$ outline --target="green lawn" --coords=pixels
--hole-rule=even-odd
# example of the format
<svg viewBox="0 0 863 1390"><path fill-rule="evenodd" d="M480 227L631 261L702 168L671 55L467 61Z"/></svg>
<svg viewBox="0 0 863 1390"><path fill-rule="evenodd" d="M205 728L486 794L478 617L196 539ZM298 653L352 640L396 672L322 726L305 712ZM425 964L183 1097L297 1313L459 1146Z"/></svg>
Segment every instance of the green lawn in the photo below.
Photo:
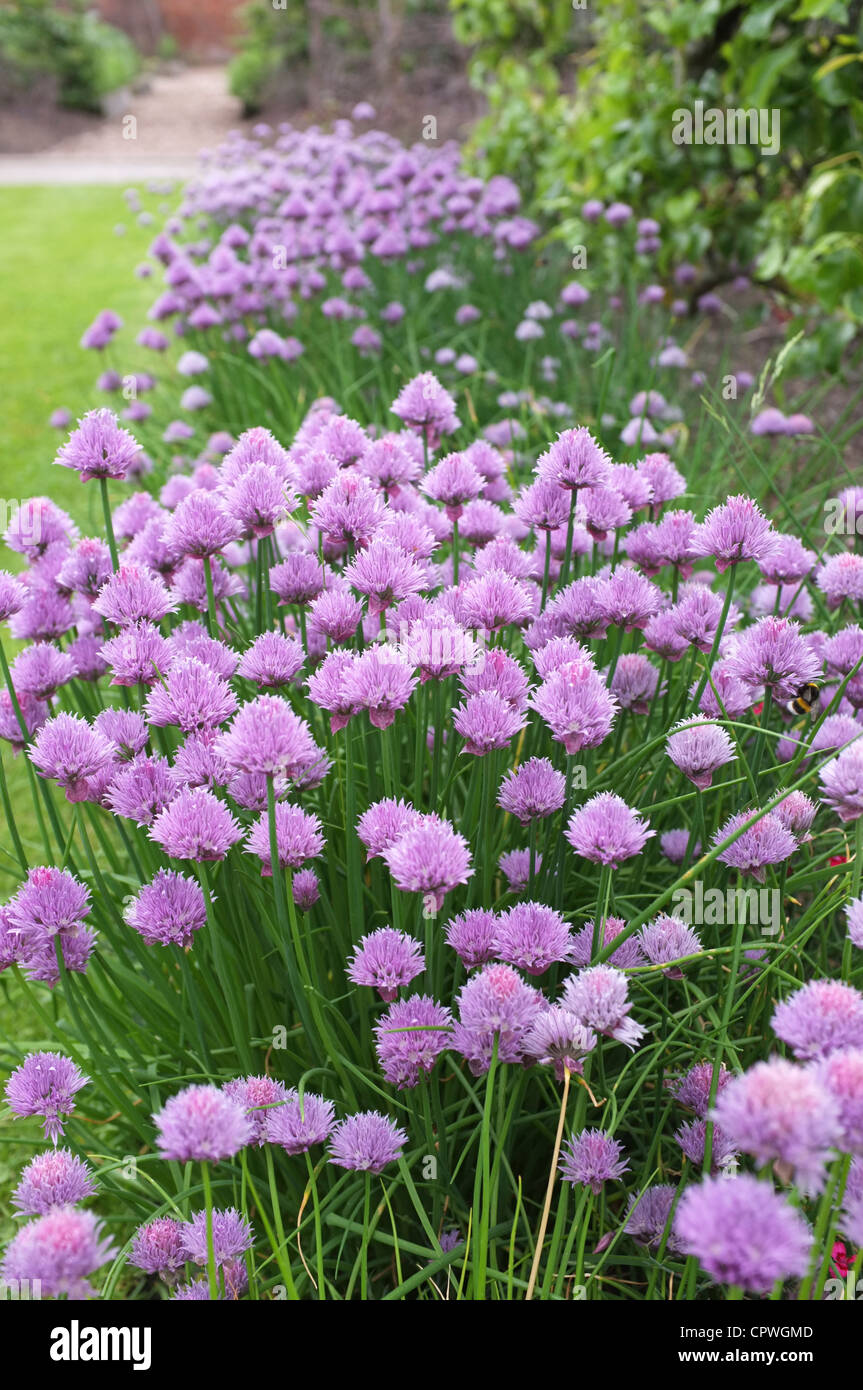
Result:
<svg viewBox="0 0 863 1390"><path fill-rule="evenodd" d="M86 529L99 531L97 490L83 486L75 475L51 464L62 435L47 424L53 408L64 405L75 417L105 398L95 391L95 381L104 364L102 355L79 348L81 333L101 308L112 307L128 325L119 342L130 345L130 357L111 361L118 370L152 365L153 356L131 346L154 293L154 281L139 280L131 273L144 256L156 229L139 227L125 204L120 187L0 188L0 449L0 532L14 503L33 494L48 494ZM27 1043L44 1042L39 1025L6 977L0 984L0 1035L26 1051ZM20 808L19 829L32 863L43 862L27 781L20 759L12 760L7 744L2 750L14 807ZM17 887L17 872L10 872L9 836L0 831L0 902ZM11 1143L11 1133L0 1147L0 1183L6 1191L10 1172L28 1154ZM0 545L0 568L18 568L17 558ZM113 234L118 222L127 228L123 236ZM141 198L154 211L155 198ZM13 647L3 630L7 653Z"/></svg>
<svg viewBox="0 0 863 1390"><path fill-rule="evenodd" d="M99 402L94 387L105 355L79 348L81 334L100 309L110 306L128 325L119 341L129 345L135 357L110 361L119 371L152 362L131 344L154 293L154 280L139 280L132 274L157 229L139 227L126 206L121 187L33 187L0 189L0 371L3 503L36 494L49 494L83 524L89 521L91 504L99 499L67 471L50 467L61 436L47 422L53 409L63 405L76 416ZM142 201L154 211L155 198L142 195ZM114 235L115 225L124 224L125 235Z"/></svg>

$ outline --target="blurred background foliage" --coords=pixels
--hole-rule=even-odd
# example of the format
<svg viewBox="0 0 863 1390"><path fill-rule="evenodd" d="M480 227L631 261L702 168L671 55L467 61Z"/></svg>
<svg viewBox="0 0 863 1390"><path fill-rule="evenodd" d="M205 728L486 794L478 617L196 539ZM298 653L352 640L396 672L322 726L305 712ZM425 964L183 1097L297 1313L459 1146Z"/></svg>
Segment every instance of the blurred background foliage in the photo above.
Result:
<svg viewBox="0 0 863 1390"><path fill-rule="evenodd" d="M61 7L49 0L14 0L0 5L0 86L9 89L26 86L36 77L48 75L57 79L59 104L72 109L100 112L108 94L132 82L141 67L136 47L121 30L105 22L82 0L73 0Z"/></svg>
<svg viewBox="0 0 863 1390"><path fill-rule="evenodd" d="M470 77L487 97L489 112L474 131L469 149L481 173L506 172L515 177L535 207L554 222L555 234L573 245L585 240L579 210L586 198L618 199L662 223L668 260L690 258L707 266L714 279L754 265L759 282L841 317L846 338L863 319L863 5L842 0L662 0L606 0L580 8L571 0L450 0L456 37L471 48ZM693 108L698 99L708 108L776 108L780 113L782 144L774 157L750 145L676 145L672 139L673 112Z"/></svg>

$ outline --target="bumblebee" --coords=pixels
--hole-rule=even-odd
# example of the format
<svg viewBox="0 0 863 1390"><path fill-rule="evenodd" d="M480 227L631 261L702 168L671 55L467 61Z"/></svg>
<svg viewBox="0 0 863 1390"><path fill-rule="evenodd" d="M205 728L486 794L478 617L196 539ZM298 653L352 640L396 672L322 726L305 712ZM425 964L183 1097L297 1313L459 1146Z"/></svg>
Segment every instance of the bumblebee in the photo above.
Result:
<svg viewBox="0 0 863 1390"><path fill-rule="evenodd" d="M808 682L800 688L795 697L785 706L789 712L796 715L810 715L819 698L819 686L812 682Z"/></svg>

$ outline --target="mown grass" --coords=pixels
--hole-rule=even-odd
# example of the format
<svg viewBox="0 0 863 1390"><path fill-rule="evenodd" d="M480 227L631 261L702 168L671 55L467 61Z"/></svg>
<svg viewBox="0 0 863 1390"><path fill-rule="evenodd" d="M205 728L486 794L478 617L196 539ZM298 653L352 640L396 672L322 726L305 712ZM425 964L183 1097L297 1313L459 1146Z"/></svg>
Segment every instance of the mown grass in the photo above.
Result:
<svg viewBox="0 0 863 1390"><path fill-rule="evenodd" d="M47 422L53 409L63 405L76 416L94 404L93 384L101 365L100 355L79 348L80 335L101 307L110 307L132 325L142 319L153 294L151 285L133 275L134 266L143 259L154 231L138 225L126 207L120 187L81 187L0 188L0 375L3 381L3 501L48 492L83 525L89 520L91 497L75 475L49 468L59 437ZM124 235L112 234L118 223L126 228Z"/></svg>
<svg viewBox="0 0 863 1390"><path fill-rule="evenodd" d="M138 226L126 207L120 187L8 187L0 190L0 373L3 382L2 445L0 512L4 530L12 505L33 494L48 494L86 529L97 529L93 490L84 488L75 474L51 466L61 435L48 424L52 409L64 405L75 417L94 404L94 382L101 365L99 355L79 348L80 335L101 307L111 307L132 326L144 318L153 288L132 274L153 236L152 228ZM21 1003L15 987L4 983L0 991L0 1033L25 1048L45 1041L34 1034L33 1014ZM15 820L28 851L39 843L22 765L4 750L13 805L22 808ZM4 827L0 857L0 899L14 890L15 876L9 877L7 847L9 836ZM8 1142L0 1148L0 1183L19 1166L24 1149L10 1153ZM14 567L15 556L4 550L2 568ZM112 234L117 223L126 227L123 235Z"/></svg>

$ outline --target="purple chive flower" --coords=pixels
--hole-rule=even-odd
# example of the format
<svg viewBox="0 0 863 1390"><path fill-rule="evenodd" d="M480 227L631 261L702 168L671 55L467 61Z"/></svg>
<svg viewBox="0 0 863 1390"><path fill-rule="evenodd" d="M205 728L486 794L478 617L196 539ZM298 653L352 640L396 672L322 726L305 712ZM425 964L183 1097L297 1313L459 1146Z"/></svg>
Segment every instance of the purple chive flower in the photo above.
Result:
<svg viewBox="0 0 863 1390"><path fill-rule="evenodd" d="M77 538L78 530L70 517L48 498L38 497L28 499L15 508L3 538L9 548L33 561L46 552L50 546L60 542L65 547Z"/></svg>
<svg viewBox="0 0 863 1390"><path fill-rule="evenodd" d="M337 644L346 642L352 638L362 617L362 605L349 590L336 588L324 591L314 600L309 613L309 622L312 628Z"/></svg>
<svg viewBox="0 0 863 1390"><path fill-rule="evenodd" d="M322 852L325 842L317 815L292 804L277 802L275 808L275 824L278 860L282 868L296 869ZM272 876L272 863L268 812L264 812L253 825L246 840L246 853L256 855L261 861L263 876Z"/></svg>
<svg viewBox="0 0 863 1390"><path fill-rule="evenodd" d="M604 541L610 532L623 529L632 518L632 510L618 491L610 487L597 487L586 490L583 505L583 521L588 532L595 541Z"/></svg>
<svg viewBox="0 0 863 1390"><path fill-rule="evenodd" d="M799 1060L805 1061L823 1058L840 1049L863 1047L863 994L848 984L832 980L812 980L777 1005L771 1023L776 1036L788 1045Z"/></svg>
<svg viewBox="0 0 863 1390"><path fill-rule="evenodd" d="M325 582L325 571L316 553L294 552L279 564L271 568L269 574L270 586L282 604L307 605L323 591Z"/></svg>
<svg viewBox="0 0 863 1390"><path fill-rule="evenodd" d="M536 612L533 597L525 583L498 569L491 569L466 583L460 593L459 602L459 617L466 627L492 632L513 624L520 625Z"/></svg>
<svg viewBox="0 0 863 1390"><path fill-rule="evenodd" d="M15 753L20 752L24 745L21 727L7 690L3 689L0 693L0 737L11 744ZM30 736L44 724L48 716L48 707L46 703L27 695L22 692L18 702L25 726Z"/></svg>
<svg viewBox="0 0 863 1390"><path fill-rule="evenodd" d="M357 835L367 849L367 861L382 855L385 850L390 848L407 829L421 822L423 816L404 800L384 799L369 807L358 820Z"/></svg>
<svg viewBox="0 0 863 1390"><path fill-rule="evenodd" d="M809 833L817 812L817 805L803 791L793 791L784 797L771 814L792 834L799 845L811 839Z"/></svg>
<svg viewBox="0 0 863 1390"><path fill-rule="evenodd" d="M133 820L139 825L150 826L158 815L172 802L178 791L167 760L159 756L151 757L138 756L115 772L101 802L119 816Z"/></svg>
<svg viewBox="0 0 863 1390"><path fill-rule="evenodd" d="M208 861L223 859L232 845L242 837L242 829L223 802L206 788L182 788L176 797L156 818L149 830L150 839L161 845L166 854L172 858Z"/></svg>
<svg viewBox="0 0 863 1390"><path fill-rule="evenodd" d="M825 1165L840 1134L839 1110L835 1100L811 1070L778 1056L759 1063L726 1085L717 1100L713 1118L737 1146L754 1157L760 1166L778 1158L794 1170L796 1182L809 1191L819 1191L823 1185Z"/></svg>
<svg viewBox="0 0 863 1390"><path fill-rule="evenodd" d="M372 540L344 570L344 577L354 588L367 597L369 614L376 617L394 604L428 587L428 582L424 572L401 547L383 536Z"/></svg>
<svg viewBox="0 0 863 1390"><path fill-rule="evenodd" d="M452 522L458 520L466 504L479 496L485 480L465 453L455 452L447 455L425 474L420 484L422 492L432 499L444 503L447 515Z"/></svg>
<svg viewBox="0 0 863 1390"><path fill-rule="evenodd" d="M183 1089L168 1100L161 1111L153 1117L157 1132L157 1145L163 1157L170 1160L207 1162L232 1157L253 1140L253 1127L242 1106L227 1096L214 1085L192 1085Z"/></svg>
<svg viewBox="0 0 863 1390"><path fill-rule="evenodd" d="M848 922L848 937L856 947L863 949L863 897L852 900L847 904L845 911Z"/></svg>
<svg viewBox="0 0 863 1390"><path fill-rule="evenodd" d="M175 658L187 658L194 659L210 669L220 679L229 679L237 669L239 658L237 653L222 642L210 637L200 622L194 621L183 622L171 632L169 643Z"/></svg>
<svg viewBox="0 0 863 1390"><path fill-rule="evenodd" d="M606 486L610 477L611 461L608 455L584 426L564 431L538 460L535 470L540 480L553 483L564 489L573 490Z"/></svg>
<svg viewBox="0 0 863 1390"><path fill-rule="evenodd" d="M325 1142L335 1127L334 1107L332 1102L308 1091L300 1098L296 1090L289 1090L286 1103L275 1107L267 1112L266 1139L282 1148L289 1154L294 1155L306 1152L312 1147Z"/></svg>
<svg viewBox="0 0 863 1390"><path fill-rule="evenodd" d="M0 571L0 621L6 621L21 610L27 600L27 587L7 571Z"/></svg>
<svg viewBox="0 0 863 1390"><path fill-rule="evenodd" d="M117 757L123 760L131 759L143 749L149 737L146 721L143 716L135 711L118 709L105 709L96 716L94 726L110 741L117 747Z"/></svg>
<svg viewBox="0 0 863 1390"><path fill-rule="evenodd" d="M177 558L194 557L199 559L217 554L230 542L238 538L241 531L240 525L229 513L222 499L207 489L198 488L186 495L178 504L167 520L162 533L164 544Z"/></svg>
<svg viewBox="0 0 863 1390"><path fill-rule="evenodd" d="M41 1216L58 1207L77 1205L97 1191L92 1171L88 1164L76 1156L67 1148L53 1148L36 1155L22 1171L20 1180L12 1196L12 1204L20 1213L30 1216Z"/></svg>
<svg viewBox="0 0 863 1390"><path fill-rule="evenodd" d="M524 1049L526 1057L534 1059L542 1065L553 1065L557 1081L563 1081L565 1069L574 1074L582 1074L585 1057L596 1048L596 1034L582 1023L571 1011L558 1005L551 1005L540 1012L524 1040Z"/></svg>
<svg viewBox="0 0 863 1390"><path fill-rule="evenodd" d="M556 483L539 479L533 483L522 488L513 506L514 513L526 525L542 531L553 531L567 523L570 509L570 499L564 489Z"/></svg>
<svg viewBox="0 0 863 1390"><path fill-rule="evenodd" d="M108 667L101 655L102 640L94 635L87 635L73 639L67 651L75 664L77 677L81 681L95 682L102 676L107 673Z"/></svg>
<svg viewBox="0 0 863 1390"><path fill-rule="evenodd" d="M560 1158L561 1179L565 1181L590 1187L594 1194L599 1194L604 1183L619 1178L629 1167L627 1160L622 1157L623 1149L621 1143L601 1130L585 1129L578 1134L574 1134L563 1147Z"/></svg>
<svg viewBox="0 0 863 1390"><path fill-rule="evenodd" d="M107 620L125 629L134 624L144 622L156 624L170 612L174 611L176 604L168 590L158 577L141 566L135 565L122 566L103 586L93 604L94 611Z"/></svg>
<svg viewBox="0 0 863 1390"><path fill-rule="evenodd" d="M512 907L498 918L494 939L494 956L523 970L530 975L543 974L553 962L567 960L574 944L570 931L563 917L555 910L537 902L526 902Z"/></svg>
<svg viewBox="0 0 863 1390"><path fill-rule="evenodd" d="M301 869L294 874L292 884L293 894L295 905L300 912L308 912L320 898L320 892L318 879L313 869Z"/></svg>
<svg viewBox="0 0 863 1390"><path fill-rule="evenodd" d="M677 1190L673 1185L657 1184L629 1197L624 1230L638 1243L656 1249L663 1243ZM675 1252L679 1247L673 1230L669 1230L665 1245L666 1251Z"/></svg>
<svg viewBox="0 0 863 1390"><path fill-rule="evenodd" d="M471 696L491 690L507 701L512 708L521 711L526 708L528 685L527 677L519 662L502 650L496 648L487 652L484 657L461 673L460 684L466 695Z"/></svg>
<svg viewBox="0 0 863 1390"><path fill-rule="evenodd" d="M330 482L315 502L310 513L310 520L332 544L366 545L380 529L385 511L383 498L365 477L356 473L340 473Z"/></svg>
<svg viewBox="0 0 863 1390"><path fill-rule="evenodd" d="M74 802L86 799L88 795L88 779L97 776L114 761L115 745L84 719L76 715L61 713L44 723L35 736L29 752L30 759L42 776L54 780L64 789L68 801Z"/></svg>
<svg viewBox="0 0 863 1390"><path fill-rule="evenodd" d="M294 492L272 468L262 463L255 463L222 493L224 511L246 539L258 539L270 535L280 523L284 521L296 507L299 500Z"/></svg>
<svg viewBox="0 0 863 1390"><path fill-rule="evenodd" d="M713 1073L713 1063L698 1063L684 1075L667 1083L672 1093L681 1105L693 1111L701 1118L706 1118L709 1107ZM717 1096L731 1080L731 1075L724 1066L720 1067L717 1082Z"/></svg>
<svg viewBox="0 0 863 1390"><path fill-rule="evenodd" d="M495 953L494 949L497 920L494 912L484 909L469 909L451 919L446 925L445 932L447 942L456 952L465 966L469 969L492 960Z"/></svg>
<svg viewBox="0 0 863 1390"><path fill-rule="evenodd" d="M550 729L555 740L563 744L567 754L573 755L583 748L595 747L602 743L612 728L618 704L589 660L569 661L551 672L531 698L531 704Z"/></svg>
<svg viewBox="0 0 863 1390"><path fill-rule="evenodd" d="M836 757L827 762L819 771L821 786L821 800L831 807L843 822L856 821L863 813L863 742L858 740L847 747Z"/></svg>
<svg viewBox="0 0 863 1390"><path fill-rule="evenodd" d="M660 838L660 844L663 855L672 863L677 864L682 863L685 857L691 833L686 829L675 829L664 833ZM695 853L700 852L700 842L695 845Z"/></svg>
<svg viewBox="0 0 863 1390"><path fill-rule="evenodd" d="M700 1169L703 1165L706 1147L707 1121L703 1119L697 1119L680 1125L674 1133L674 1138L689 1161ZM712 1131L711 1160L711 1172L716 1173L727 1168L735 1162L739 1154L739 1150L732 1140L715 1124Z"/></svg>
<svg viewBox="0 0 863 1390"><path fill-rule="evenodd" d="M659 673L646 656L640 652L620 655L610 683L610 688L620 707L635 714L646 715L650 710L652 701L659 685Z"/></svg>
<svg viewBox="0 0 863 1390"><path fill-rule="evenodd" d="M477 661L479 650L472 635L447 612L429 612L409 622L401 647L406 659L411 666L419 669L421 684L430 679L441 680L471 666Z"/></svg>
<svg viewBox="0 0 863 1390"><path fill-rule="evenodd" d="M496 1045L498 1060L502 1062L520 1062L526 1054L526 1041L543 1008L540 993L526 985L514 969L506 964L492 964L475 973L460 990L457 999L459 1019L453 1030L453 1047L467 1059L474 1076L488 1071Z"/></svg>
<svg viewBox="0 0 863 1390"><path fill-rule="evenodd" d="M38 943L46 938L64 937L76 934L90 910L90 891L68 871L51 866L31 868L24 883L6 905L6 913L9 926L15 931L26 946L30 942Z"/></svg>
<svg viewBox="0 0 863 1390"><path fill-rule="evenodd" d="M148 943L165 945L175 943L184 948L192 946L194 934L206 924L206 910L203 892L195 879L171 870L160 869L150 883L144 885L125 909L124 918Z"/></svg>
<svg viewBox="0 0 863 1390"><path fill-rule="evenodd" d="M839 1113L840 1136L836 1146L844 1152L863 1154L863 1048L835 1051L817 1067L817 1080L837 1104Z"/></svg>
<svg viewBox="0 0 863 1390"><path fill-rule="evenodd" d="M375 1025L377 1055L387 1081L400 1089L411 1088L418 1084L421 1074L430 1072L438 1056L448 1045L452 1021L450 1011L429 996L414 996L391 1004Z"/></svg>
<svg viewBox="0 0 863 1390"><path fill-rule="evenodd" d="M75 1110L74 1094L90 1080L70 1059L59 1053L39 1052L29 1054L21 1065L11 1073L5 1089L5 1096L11 1110L20 1117L42 1115L44 1136L55 1144L64 1133L62 1117Z"/></svg>
<svg viewBox="0 0 863 1390"><path fill-rule="evenodd" d="M758 564L761 573L767 583L773 585L796 585L809 576L814 568L817 558L814 552L805 548L797 536L779 534L776 538L775 548Z"/></svg>
<svg viewBox="0 0 863 1390"><path fill-rule="evenodd" d="M331 732L335 732L345 726L357 711L352 692L347 686L347 676L357 658L353 652L333 651L328 654L308 679L307 684L310 700L330 713Z"/></svg>
<svg viewBox="0 0 863 1390"><path fill-rule="evenodd" d="M582 970L565 981L561 1001L562 1006L574 1014L586 1026L600 1034L616 1039L632 1050L638 1043L646 1030L628 1016L632 1004L628 999L628 982L626 976L612 966L602 964Z"/></svg>
<svg viewBox="0 0 863 1390"><path fill-rule="evenodd" d="M407 1134L388 1118L376 1111L366 1111L349 1116L338 1124L332 1132L330 1146L330 1163L347 1169L378 1174L389 1164L398 1160L408 1140Z"/></svg>
<svg viewBox="0 0 863 1390"><path fill-rule="evenodd" d="M705 1178L699 1186L687 1188L675 1211L674 1230L681 1249L686 1253L694 1255L715 1282L737 1285L752 1293L768 1293L778 1279L804 1275L808 1266L811 1234L803 1216L768 1184L747 1173L733 1178Z"/></svg>
<svg viewBox="0 0 863 1390"><path fill-rule="evenodd" d="M228 1081L222 1088L224 1093L248 1112L253 1127L254 1141L261 1147L267 1140L267 1130L269 1117L275 1107L280 1106L288 1100L288 1093L283 1082L268 1076L249 1076Z"/></svg>
<svg viewBox="0 0 863 1390"><path fill-rule="evenodd" d="M144 711L149 722L157 726L175 725L186 733L212 728L226 720L237 708L237 700L227 681L218 678L210 667L192 657L181 657L174 660L162 683L153 686L147 698Z"/></svg>
<svg viewBox="0 0 863 1390"><path fill-rule="evenodd" d="M821 679L821 663L793 620L768 616L758 621L739 635L727 660L728 672L750 687L766 687L777 701L791 700L803 684Z"/></svg>
<svg viewBox="0 0 863 1390"><path fill-rule="evenodd" d="M363 937L349 964L347 976L353 983L376 988L381 998L389 1003L397 998L399 988L405 986L425 969L425 960L420 943L410 936L391 927L383 927Z"/></svg>
<svg viewBox="0 0 863 1390"><path fill-rule="evenodd" d="M674 727L666 744L666 752L673 763L701 792L711 786L713 775L719 767L734 760L736 756L733 742L726 730L715 724L700 722L696 719L689 719Z"/></svg>
<svg viewBox="0 0 863 1390"><path fill-rule="evenodd" d="M82 1300L92 1297L94 1292L87 1278L115 1254L115 1248L110 1239L103 1236L100 1222L93 1213L70 1206L55 1208L23 1227L7 1247L0 1272L5 1283L27 1281L40 1287L41 1295L54 1298L64 1295L71 1300Z"/></svg>
<svg viewBox="0 0 863 1390"><path fill-rule="evenodd" d="M40 642L21 650L11 666L12 683L18 695L22 692L42 701L48 700L61 687L76 676L75 663L69 655L48 642Z"/></svg>
<svg viewBox="0 0 863 1390"><path fill-rule="evenodd" d="M622 627L625 632L641 629L659 612L662 600L661 592L647 577L636 570L627 568L618 568L608 578L599 580L595 589L596 602L605 624Z"/></svg>
<svg viewBox="0 0 863 1390"><path fill-rule="evenodd" d="M590 965L592 959L595 928L595 922L590 920L574 934L572 947L569 958L572 964L582 968ZM612 954L608 962L621 971L645 963L638 935L628 937ZM609 917L605 919L600 949L607 947L625 930L626 924L622 918Z"/></svg>
<svg viewBox="0 0 863 1390"><path fill-rule="evenodd" d="M375 728L386 729L393 723L397 712L404 708L417 684L417 678L397 648L381 647L369 647L344 669L344 698L356 710L367 709L371 723Z"/></svg>
<svg viewBox="0 0 863 1390"><path fill-rule="evenodd" d="M221 1267L243 1255L254 1244L254 1233L247 1219L235 1208L214 1209L212 1213L212 1231L213 1247L216 1266ZM182 1248L186 1258L200 1265L206 1265L208 1260L208 1245L207 1212L202 1210L193 1214L191 1220L182 1226L181 1235Z"/></svg>
<svg viewBox="0 0 863 1390"><path fill-rule="evenodd" d="M158 1274L168 1278L181 1269L186 1260L183 1244L184 1223L170 1217L159 1217L141 1226L136 1231L132 1241L129 1258L131 1264L149 1274Z"/></svg>
<svg viewBox="0 0 863 1390"><path fill-rule="evenodd" d="M736 869L743 875L750 875L762 884L765 880L765 869L768 864L780 863L789 858L797 848L797 843L793 835L773 813L766 813L746 830L718 856L719 860ZM725 840L747 822L755 812L745 811L732 815L714 835L712 844L717 845Z"/></svg>
<svg viewBox="0 0 863 1390"><path fill-rule="evenodd" d="M636 811L614 793L606 792L595 795L573 814L564 833L576 853L589 860L616 868L625 860L639 854L647 841L654 833Z"/></svg>
<svg viewBox="0 0 863 1390"><path fill-rule="evenodd" d="M120 427L116 415L106 407L86 413L66 442L59 450L54 463L78 471L83 482L93 478L104 479L124 479L135 467L141 453L141 446L128 431Z"/></svg>
<svg viewBox="0 0 863 1390"><path fill-rule="evenodd" d="M525 892L530 882L530 853L528 849L516 849L500 855L499 866L506 877L509 892L519 894ZM538 873L542 862L542 855L534 854L534 874Z"/></svg>
<svg viewBox="0 0 863 1390"><path fill-rule="evenodd" d="M167 671L173 658L171 645L151 623L142 621L129 626L102 646L100 655L112 670L111 684L126 686L138 684L152 685Z"/></svg>
<svg viewBox="0 0 863 1390"><path fill-rule="evenodd" d="M720 573L730 566L746 560L762 561L770 555L776 543L776 535L769 522L752 499L742 494L729 497L728 501L713 508L702 523L696 526L689 546L694 557L713 557Z"/></svg>
<svg viewBox="0 0 863 1390"><path fill-rule="evenodd" d="M836 609L846 599L857 602L863 599L863 557L851 551L845 551L840 554L829 557L816 573L815 582L818 588L825 594L829 608Z"/></svg>
<svg viewBox="0 0 863 1390"><path fill-rule="evenodd" d="M758 691L746 685L728 671L726 663L718 662L710 671L710 684L706 686L699 703L699 711L709 718L738 718L749 710L758 697ZM693 699L698 689L697 682L693 682L689 692ZM713 685L717 691L714 695Z"/></svg>
<svg viewBox="0 0 863 1390"><path fill-rule="evenodd" d="M565 779L563 774L554 769L550 761L544 758L533 757L520 767L507 773L500 786L497 801L504 811L515 816L522 825L527 825L533 820L546 817L561 809L564 803Z"/></svg>
<svg viewBox="0 0 863 1390"><path fill-rule="evenodd" d="M466 883L473 873L469 846L465 838L456 831L449 822L431 817L425 817L410 827L389 847L383 850L382 855L398 887L401 891L422 893L432 907L439 911L447 893L460 884Z"/></svg>
<svg viewBox="0 0 863 1390"><path fill-rule="evenodd" d="M555 626L548 632L549 637L567 634L583 640L605 637L609 621L605 605L600 603L602 578L588 576L568 586L547 605L544 617Z"/></svg>
<svg viewBox="0 0 863 1390"><path fill-rule="evenodd" d="M539 649L533 653L533 660L536 671L541 680L545 680L552 672L571 662L587 662L592 664L592 657L585 647L570 636L559 636L551 638Z"/></svg>
<svg viewBox="0 0 863 1390"><path fill-rule="evenodd" d="M261 695L241 707L228 728L216 741L215 750L235 771L293 778L316 761L318 754L307 723L293 712L287 700L275 695Z"/></svg>
<svg viewBox="0 0 863 1390"><path fill-rule="evenodd" d="M459 422L455 412L455 401L431 372L425 372L412 379L402 389L391 407L392 413L398 416L411 431L421 436L430 450L436 450L443 435L451 433L458 428Z"/></svg>
<svg viewBox="0 0 863 1390"><path fill-rule="evenodd" d="M305 657L302 646L297 640L288 638L277 632L266 632L257 637L243 654L236 672L243 678L251 680L264 689L277 689L290 683L302 667Z"/></svg>
<svg viewBox="0 0 863 1390"><path fill-rule="evenodd" d="M398 494L402 485L415 481L421 470L420 460L414 458L399 436L389 435L373 441L367 446L358 464L360 471L389 493Z"/></svg>
<svg viewBox="0 0 863 1390"><path fill-rule="evenodd" d="M454 728L465 740L465 752L482 757L493 750L506 747L515 735L525 727L527 722L526 715L516 712L506 700L495 691L487 690L468 697L465 703L456 707L452 714Z"/></svg>
<svg viewBox="0 0 863 1390"><path fill-rule="evenodd" d="M698 934L678 918L661 913L653 922L644 926L639 935L644 954L651 963L666 966L671 962L699 953L703 949ZM679 967L673 966L662 971L670 978L683 978L683 972Z"/></svg>
<svg viewBox="0 0 863 1390"><path fill-rule="evenodd" d="M176 1290L171 1296L171 1301L210 1301L209 1283L207 1278L202 1278L179 1285Z"/></svg>

